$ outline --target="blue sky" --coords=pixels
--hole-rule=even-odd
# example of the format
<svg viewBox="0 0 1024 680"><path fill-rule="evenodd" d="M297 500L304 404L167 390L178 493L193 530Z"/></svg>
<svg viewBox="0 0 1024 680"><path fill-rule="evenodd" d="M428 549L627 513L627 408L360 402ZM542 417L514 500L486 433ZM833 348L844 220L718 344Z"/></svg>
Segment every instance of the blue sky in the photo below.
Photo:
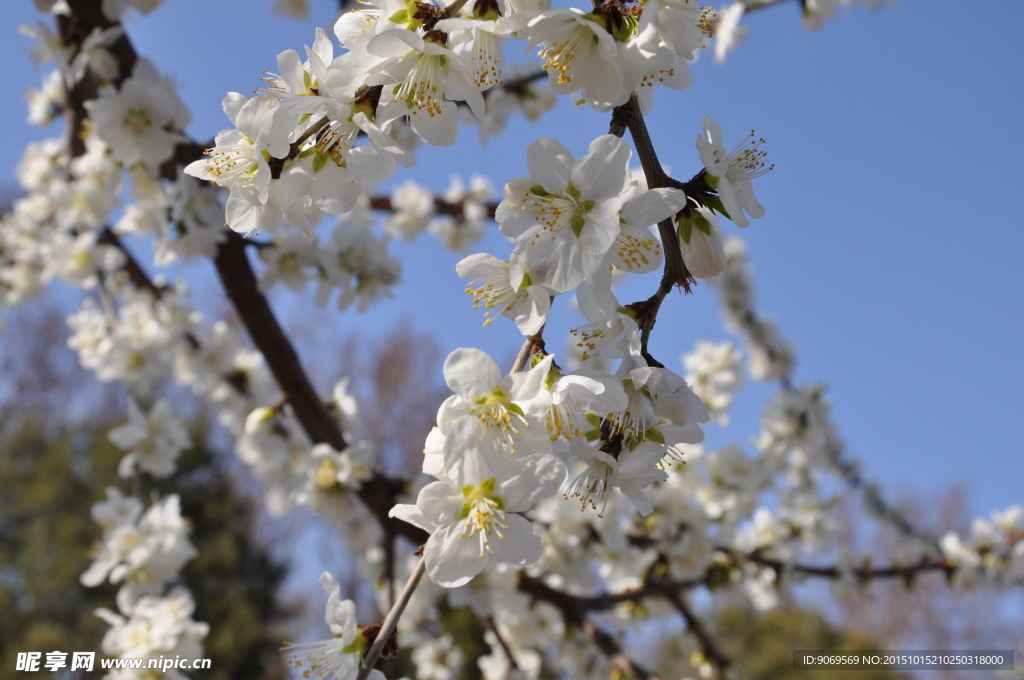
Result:
<svg viewBox="0 0 1024 680"><path fill-rule="evenodd" d="M801 26L795 2L750 15L748 37L721 67L706 54L693 65L694 86L685 92L658 91L648 125L662 160L682 179L701 168L693 142L707 113L721 124L729 147L755 127L777 167L754 186L768 214L743 232L756 273L757 309L773 317L798 350L797 380L827 383L839 431L867 474L892 494L913 489L933 492L958 483L968 484L973 508L980 514L1023 501L1024 445L1016 429L1024 402L1024 318L1019 295L1024 286L1024 233L1017 204L1024 175L1024 138L1020 133L1024 46L1016 33L1024 22L1024 5L1017 0L996 0L968 13L959 1L904 2L875 11L861 7L812 33ZM274 70L276 53L312 42L314 26L333 24L334 0L314 0L311 21L302 23L269 15L270 0L174 0L126 28L139 50L177 80L193 113L192 137L207 140L228 124L218 105L227 91L251 92L263 69ZM458 256L423 238L395 248L407 267L395 299L361 316L322 311L322 336L311 348L329 353L340 335L357 326L365 336L386 331L398 319L436 335L443 352L466 344L505 358L520 343L514 326L501 320L483 330L453 270ZM481 150L475 127L462 131L462 144L450 149L423 149L409 177L440 191L452 173L486 172L499 190L507 179L525 175L525 146L540 136L554 137L582 156L590 140L607 131L608 116L565 103L537 125L519 121ZM26 126L19 94L39 83L26 52L29 44L13 27L37 20L31 1L5 6L7 39L0 42L9 96L2 115L0 183L13 186L13 169L26 142L49 134ZM725 339L710 286L700 285L693 296L670 295L659 320L653 352L669 366L699 338ZM741 394L732 437L744 443L755 433L759 403L767 391L755 388ZM505 257L510 249L495 229L477 248ZM648 297L657 282L647 277L628 289L622 299ZM553 324L548 346L558 351L565 329L574 322L566 319Z"/></svg>

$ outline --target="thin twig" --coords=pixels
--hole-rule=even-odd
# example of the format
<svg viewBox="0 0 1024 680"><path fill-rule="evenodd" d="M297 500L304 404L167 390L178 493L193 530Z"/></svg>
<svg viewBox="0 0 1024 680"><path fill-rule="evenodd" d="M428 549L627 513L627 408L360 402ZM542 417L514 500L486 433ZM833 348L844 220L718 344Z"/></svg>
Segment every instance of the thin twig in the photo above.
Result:
<svg viewBox="0 0 1024 680"><path fill-rule="evenodd" d="M621 647L614 638L588 620L583 622L583 631L592 642L607 656L615 670L637 680L661 680L659 675L632 661L623 653Z"/></svg>
<svg viewBox="0 0 1024 680"><path fill-rule="evenodd" d="M485 616L483 621L488 630L495 636L509 664L509 674L511 675L520 668L512 650L498 629L495 621L492 616Z"/></svg>
<svg viewBox="0 0 1024 680"><path fill-rule="evenodd" d="M705 657L709 659L718 671L720 680L726 680L726 669L732 662L723 654L709 634L704 626L685 600L682 594L674 592L669 594L668 599L684 618L688 629L694 634Z"/></svg>
<svg viewBox="0 0 1024 680"><path fill-rule="evenodd" d="M543 336L544 326L542 326L536 333L527 337L524 341L510 372L513 373L524 370L535 347L543 348Z"/></svg>
<svg viewBox="0 0 1024 680"><path fill-rule="evenodd" d="M366 654L361 668L356 680L366 680L383 649L396 627L399 619L422 577L425 572L425 558L421 557L416 565L400 595L384 619L379 633L371 648Z"/></svg>
<svg viewBox="0 0 1024 680"><path fill-rule="evenodd" d="M468 0L456 0L445 7L443 13L446 18L450 18L455 16L462 8Z"/></svg>

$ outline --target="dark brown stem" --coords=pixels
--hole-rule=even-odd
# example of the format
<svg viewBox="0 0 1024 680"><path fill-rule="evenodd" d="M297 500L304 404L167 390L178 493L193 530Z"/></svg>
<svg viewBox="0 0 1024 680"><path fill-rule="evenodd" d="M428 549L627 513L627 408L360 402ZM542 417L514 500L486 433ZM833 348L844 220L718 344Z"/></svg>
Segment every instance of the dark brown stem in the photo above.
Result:
<svg viewBox="0 0 1024 680"><path fill-rule="evenodd" d="M433 197L435 213L463 219L465 211L465 201L451 202L439 197ZM391 196L376 196L370 199L370 207L374 210L389 212L396 212L390 197ZM490 218L494 218L498 203L492 202L484 205L486 215Z"/></svg>
<svg viewBox="0 0 1024 680"><path fill-rule="evenodd" d="M709 634L703 624L692 610L682 594L673 591L667 598L683 617L688 629L696 638L703 654L716 667L720 680L726 680L726 669L730 664L730 660L723 654Z"/></svg>
<svg viewBox="0 0 1024 680"><path fill-rule="evenodd" d="M496 638L509 664L509 676L513 675L515 671L519 669L519 665L516 661L514 653L498 629L495 621L492 616L486 616L483 620L484 625Z"/></svg>
<svg viewBox="0 0 1024 680"><path fill-rule="evenodd" d="M309 380L290 341L275 316L267 300L259 291L256 277L246 256L243 239L232 231L218 247L214 263L226 293L233 304L257 348L266 358L268 367L293 408L295 415L313 443L326 442L340 452L346 447L346 441Z"/></svg>
<svg viewBox="0 0 1024 680"><path fill-rule="evenodd" d="M633 662L623 653L620 645L613 637L589 621L584 621L582 627L585 634L609 659L614 670L636 680L660 680L660 676L640 665Z"/></svg>
<svg viewBox="0 0 1024 680"><path fill-rule="evenodd" d="M915 563L903 566L894 565L875 567L862 567L846 570L862 583L877 579L893 579L914 580L918 574L934 571L940 571L950 576L954 570L953 564L944 559L922 559ZM843 578L844 570L837 566L820 567L800 564L788 565L780 561L761 556L755 552L745 557L752 562L769 567L779 573L792 572L831 579Z"/></svg>
<svg viewBox="0 0 1024 680"><path fill-rule="evenodd" d="M681 184L666 174L660 163L636 99L632 98L624 105L617 108L613 114L613 126L624 125L630 132L649 188L680 188ZM665 267L659 292L666 286L670 289L677 284L689 292L693 278L684 263L672 220L668 219L659 223L658 227L665 254Z"/></svg>
<svg viewBox="0 0 1024 680"><path fill-rule="evenodd" d="M544 349L543 335L544 327L543 325L536 333L526 338L519 352L510 372L513 373L525 370L530 358L535 351Z"/></svg>

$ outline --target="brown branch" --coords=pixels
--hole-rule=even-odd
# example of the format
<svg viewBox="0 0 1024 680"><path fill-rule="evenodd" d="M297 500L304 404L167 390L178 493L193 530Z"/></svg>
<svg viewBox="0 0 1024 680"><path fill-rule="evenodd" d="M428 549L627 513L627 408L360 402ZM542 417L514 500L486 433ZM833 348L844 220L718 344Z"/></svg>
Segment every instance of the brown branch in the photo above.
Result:
<svg viewBox="0 0 1024 680"><path fill-rule="evenodd" d="M545 349L543 338L544 326L542 326L536 333L527 337L524 341L511 370L510 373L518 372L525 369L532 355Z"/></svg>
<svg viewBox="0 0 1024 680"><path fill-rule="evenodd" d="M625 126L630 132L649 188L682 188L682 184L667 175L660 163L636 99L632 97L628 102L614 111L613 120ZM661 288L679 285L690 293L690 284L695 281L684 263L672 219L661 221L658 226L666 259Z"/></svg>
<svg viewBox="0 0 1024 680"><path fill-rule="evenodd" d="M394 604L384 619L376 638L366 654L356 680L366 680L380 655L389 641L396 628L399 619L425 572L425 558L421 557L414 568L398 599Z"/></svg>
<svg viewBox="0 0 1024 680"><path fill-rule="evenodd" d="M637 312L637 320L641 330L641 353L650 366L664 367L649 354L648 347L651 333L663 300L675 286L680 286L689 294L696 280L689 271L683 259L673 218L668 218L658 223L658 230L665 256L665 263L658 289L648 300L632 305ZM664 170L658 158L636 98L632 97L627 103L613 110L609 133L620 137L629 129L649 188L671 188L684 189L685 185L669 176Z"/></svg>
<svg viewBox="0 0 1024 680"><path fill-rule="evenodd" d="M547 72L541 68L537 70L509 81L504 82L500 87L505 90L513 93L521 95L525 93L527 85L537 80L547 77ZM484 93L485 100L488 95L493 90L489 90Z"/></svg>
<svg viewBox="0 0 1024 680"><path fill-rule="evenodd" d="M437 196L433 197L434 213L446 215L457 218L464 218L466 201L462 200L455 202L451 202ZM396 212L390 196L376 196L370 199L370 208L374 210L389 212ZM493 219L495 215L498 204L494 202L483 204L485 210L486 217Z"/></svg>
<svg viewBox="0 0 1024 680"><path fill-rule="evenodd" d="M509 664L509 676L514 675L514 672L518 670L519 666L512 650L498 629L495 621L492 616L487 616L482 620L485 626L496 638Z"/></svg>
<svg viewBox="0 0 1024 680"><path fill-rule="evenodd" d="M866 582L877 579L886 579L897 578L909 581L913 580L918 574L933 571L941 571L948 576L954 572L954 564L945 558L936 560L924 558L910 565L892 565L876 567L867 566L850 569L844 569L837 566L815 566L799 564L789 565L781 561L762 556L756 551L744 557L752 562L768 567L779 573L789 571L811 576L821 577L835 580L843 577L844 573L851 574L859 581Z"/></svg>
<svg viewBox="0 0 1024 680"><path fill-rule="evenodd" d="M313 443L325 442L341 452L347 444L342 433L331 417L302 367L297 354L265 297L259 291L256 277L246 256L243 239L233 231L218 247L213 261L226 292L257 348L266 358L268 367L292 407L297 418Z"/></svg>
<svg viewBox="0 0 1024 680"><path fill-rule="evenodd" d="M596 645L609 659L614 670L636 680L661 680L659 675L632 661L623 653L620 645L613 637L589 621L584 621L582 625L583 630L588 639Z"/></svg>
<svg viewBox="0 0 1024 680"><path fill-rule="evenodd" d="M726 680L726 669L732 662L724 655L711 637L702 623L681 594L673 591L667 598L683 617L688 629L696 637L702 653L716 667L720 680Z"/></svg>

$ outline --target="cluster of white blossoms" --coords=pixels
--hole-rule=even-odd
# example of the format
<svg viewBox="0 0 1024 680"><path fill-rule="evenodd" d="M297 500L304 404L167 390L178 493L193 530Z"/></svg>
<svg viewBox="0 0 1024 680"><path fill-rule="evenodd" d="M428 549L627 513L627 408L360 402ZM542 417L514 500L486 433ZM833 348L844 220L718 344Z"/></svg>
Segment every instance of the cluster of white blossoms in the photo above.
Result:
<svg viewBox="0 0 1024 680"><path fill-rule="evenodd" d="M969 538L963 538L955 532L949 531L941 537L940 544L943 555L953 563L955 581L959 587L974 586L985 582L1006 585L1022 582L1024 574L1024 506L1013 506L1003 511L994 511L989 519L975 518L972 523Z"/></svg>
<svg viewBox="0 0 1024 680"><path fill-rule="evenodd" d="M424 552L429 577L444 587L461 587L486 568L493 558L520 566L534 564L542 555L540 538L523 514L562 488L565 498L574 498L586 507L606 509L609 489L617 489L630 498L643 516L654 510L643 490L653 482L668 478L660 463L667 457L678 456L678 446L700 442L704 435L697 423L708 421L708 410L681 378L666 369L647 366L642 357L629 356L614 375L587 368L563 374L550 355L536 354L531 369L504 376L495 361L480 350L463 348L450 353L444 368L446 382L455 393L439 409L437 426L427 438L423 471L439 480L421 488L415 505L397 505L390 513L431 533Z"/></svg>
<svg viewBox="0 0 1024 680"><path fill-rule="evenodd" d="M102 652L109 657L143 659L143 668L149 659L170 658L198 659L203 656L203 640L209 632L208 624L192 620L195 604L191 593L183 587L175 587L164 597L145 595L129 604L119 601L120 614L101 608L96 613L110 626L101 643ZM117 669L104 676L106 680L141 680L154 677L153 670ZM187 680L188 676L176 669L171 668L165 671L156 671L163 680Z"/></svg>
<svg viewBox="0 0 1024 680"><path fill-rule="evenodd" d="M687 372L685 379L708 408L713 418L724 427L728 425L728 412L733 402L733 393L742 385L742 355L731 342L715 343L708 341L699 341L692 352L683 356L683 364Z"/></svg>
<svg viewBox="0 0 1024 680"><path fill-rule="evenodd" d="M43 26L23 30L37 41L36 60L56 65L30 100L30 121L43 124L68 111L69 135L30 144L17 171L25 192L0 219L0 302L23 305L57 279L82 292L67 344L99 379L126 385L129 416L108 435L124 452L121 477L170 477L191 438L164 389L172 383L196 395L235 439L235 452L261 482L270 512L309 508L339 529L361 578L383 585L385 574L412 573L415 560L388 543L400 535L424 540L425 582L400 621L397 637L424 678L449 678L466 656L458 641L442 636L444 611L466 606L486 625L491 654L476 660L485 678L609 678L614 634L673 630L690 593L746 597L756 608L772 607L791 580L830 571L805 566L837 551L836 480L860 489L883 520L893 515L844 455L823 388L793 383L793 347L754 309L752 276L741 242L725 238L717 214L744 228L765 213L751 187L772 166L754 132L730 147L710 115L695 142L702 168L688 181L632 175L628 143L613 135L596 136L582 155L545 136L526 149L529 177L508 180L496 206L489 180L456 178L439 196L408 180L385 195L377 187L413 163L418 145L452 146L467 124L478 124L482 139L499 132L514 113L535 121L561 93L598 111L652 111L655 84L682 91L690 84L689 62L712 41L719 59L743 37L744 1L713 10L690 0L596 3L588 9L551 8L546 0L480 0L440 5L410 0L376 0L317 31L311 47L279 53L275 74L251 97L231 92L221 103L232 127L219 133L203 159L183 132L191 118L172 81L135 53L119 20L125 12L149 13L159 0L102 0L103 26L62 20L61 36ZM472 254L456 266L487 321L509 317L534 351L508 375L483 350L460 348L448 355L443 374L451 392L426 440L420 478L383 478L378 450L361 438L356 398L343 378L328 396L317 392L263 294L278 288L313 292L318 305L364 310L390 295L402 272L389 244L428 233L460 252L494 225L510 243L508 255ZM147 499L112 490L92 511L103 532L82 583L122 585L102 648L111 657L201 656L206 625L192 620L193 597L175 582L194 552L176 495ZM613 287L621 276L666 270L681 257L686 269L662 287L708 278L719 292L726 324L744 345L700 343L674 370L658 363L646 346L664 296L621 304ZM969 535L911 536L902 544L901 565L949 573L958 587L1024 582L1024 511L1015 507L974 523ZM285 657L310 677L354 680L376 635L375 626L357 626L354 605L326 573L328 641L289 646ZM778 382L752 446L704 447L703 422L727 423L745 356L750 377ZM583 368L563 370L539 340L556 296L572 292L586 321L571 334ZM204 320L212 303L183 283L193 262L212 259L253 344L235 323ZM849 583L871 578L862 556L840 554L830 573ZM802 17L812 28L851 0L805 0ZM540 56L540 70L504 62L509 39ZM74 16L79 2L35 0L41 11ZM149 249L160 274L150 278L139 254ZM281 0L282 11L302 12L304 0ZM110 680L142 678L127 668L107 675ZM405 489L415 502L394 504ZM393 605L381 586L380 608Z"/></svg>
<svg viewBox="0 0 1024 680"><path fill-rule="evenodd" d="M91 517L104 529L103 537L95 551L92 564L80 578L84 585L92 587L108 580L112 583L123 583L118 596L119 603L132 604L142 595L153 595L161 593L164 586L177 576L181 568L198 553L188 538L188 527L181 515L179 498L175 495L165 497L144 510L142 502L136 498L124 496L117 488L108 487L106 500L94 504Z"/></svg>
<svg viewBox="0 0 1024 680"><path fill-rule="evenodd" d="M176 469L176 461L181 452L192 443L184 423L177 417L171 404L161 399L145 414L133 400L129 402L129 422L109 432L109 440L128 453L119 464L118 472L121 477L128 478L134 475L137 470L158 477L169 477Z"/></svg>
<svg viewBox="0 0 1024 680"><path fill-rule="evenodd" d="M344 51L337 57L326 32L320 29L304 56L290 49L278 55L278 72L265 79L270 87L250 99L234 92L226 97L222 107L235 128L220 132L206 159L191 163L184 172L228 188L226 223L240 233L275 231L285 221L313 238L313 227L323 213L343 214L353 210L359 197L393 175L397 167L411 165L413 140L402 132L406 120L416 139L438 146L451 146L457 139L459 118L457 102L465 105L477 119L487 119L491 90L504 92L503 37L528 41L528 51L538 47L554 91L561 94L580 92L583 101L604 112L637 96L644 114L651 109L651 91L657 82L679 90L691 84L687 61L707 42L715 14L689 0L656 1L633 7L607 2L587 13L573 9L549 9L546 2L476 2L466 16L454 16L443 7L398 0L370 2L371 9L345 13L333 27ZM181 124L169 106L162 119L141 115L169 135ZM597 147L591 151L595 165L609 149ZM607 250L607 244L594 242L587 247ZM549 191L564 192L568 176L565 182ZM616 187L601 185L598 191L614 191ZM562 151L549 145L540 153ZM145 111L144 103L131 110Z"/></svg>

